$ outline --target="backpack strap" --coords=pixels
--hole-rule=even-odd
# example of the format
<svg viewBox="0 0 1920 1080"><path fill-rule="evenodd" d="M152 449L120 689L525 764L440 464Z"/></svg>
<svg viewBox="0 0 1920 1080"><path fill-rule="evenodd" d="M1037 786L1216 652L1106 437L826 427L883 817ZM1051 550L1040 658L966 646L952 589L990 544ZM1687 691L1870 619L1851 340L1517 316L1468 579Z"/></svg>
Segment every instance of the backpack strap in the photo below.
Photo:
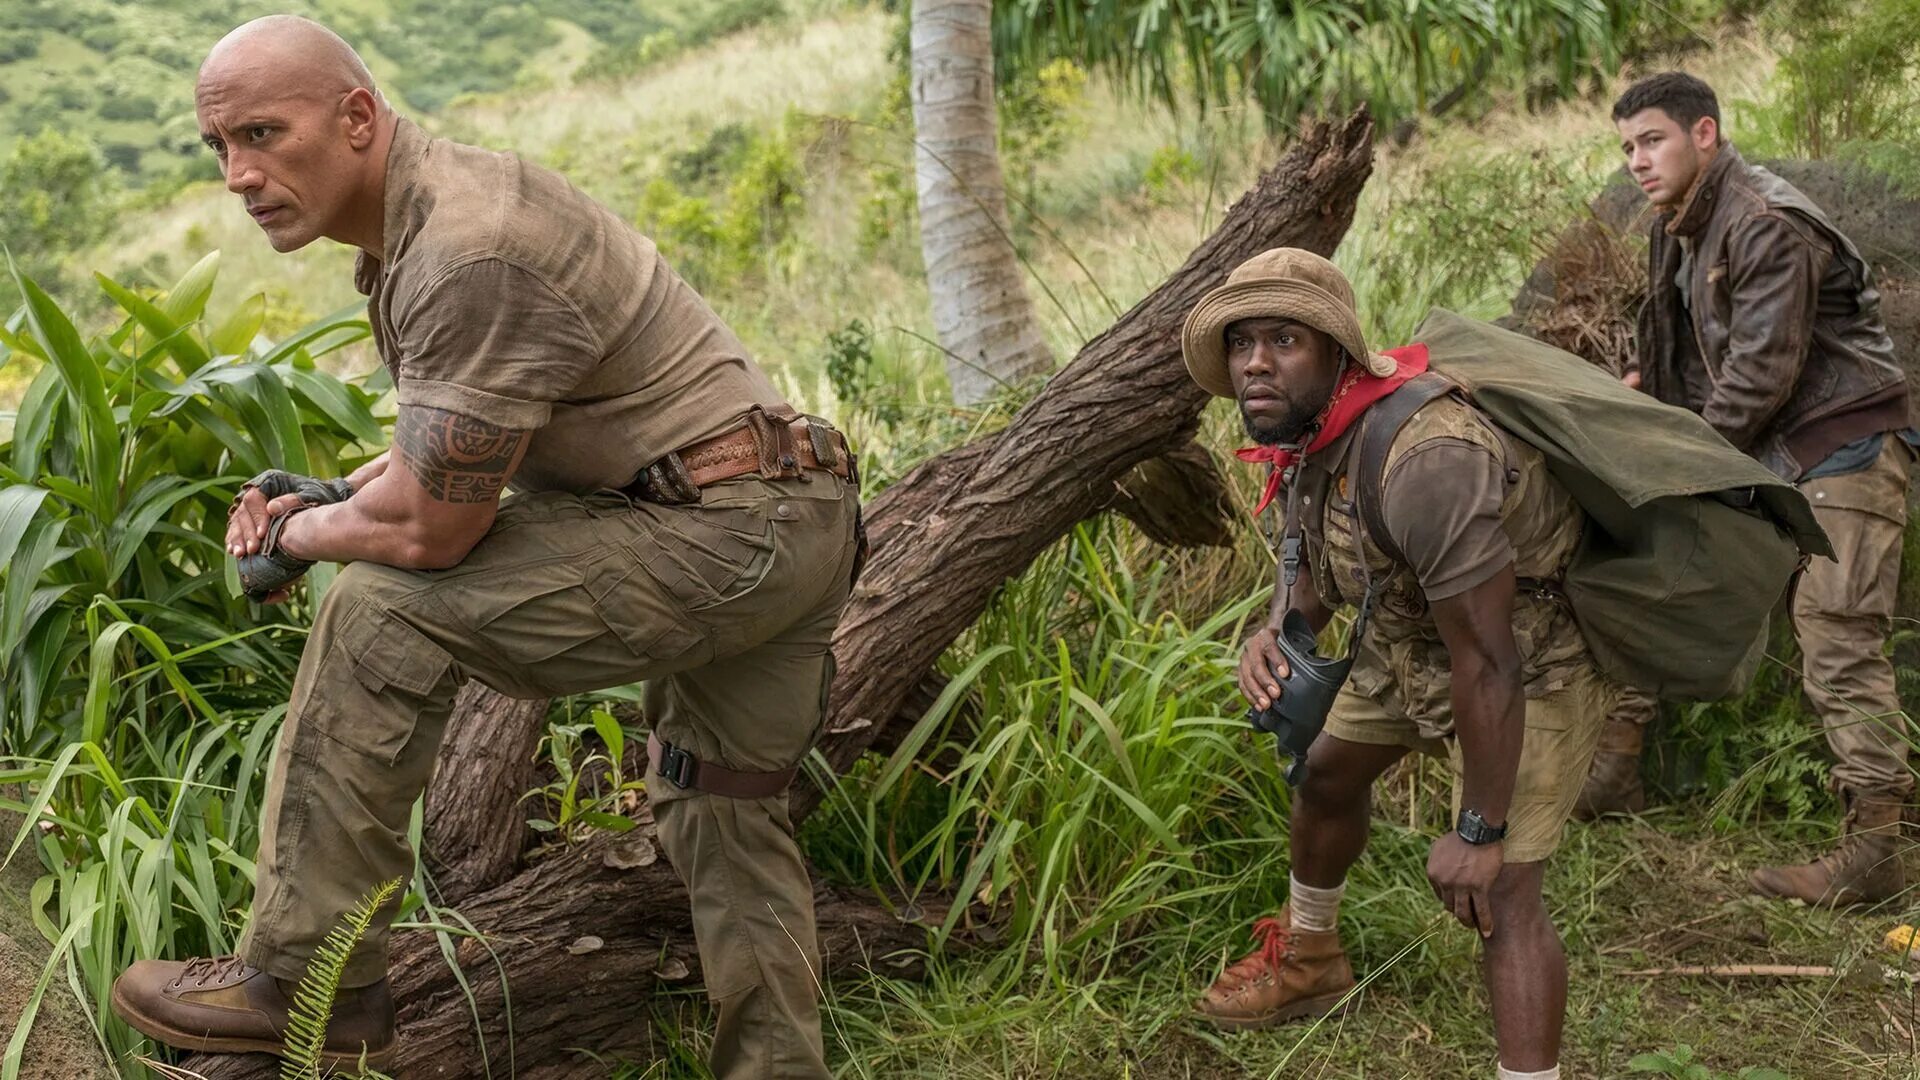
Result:
<svg viewBox="0 0 1920 1080"><path fill-rule="evenodd" d="M1396 563L1406 563L1404 554L1393 540L1385 520L1382 496L1387 458L1396 436L1417 411L1425 405L1457 389L1456 383L1435 372L1427 371L1416 376L1368 408L1361 420L1358 457L1353 478L1354 499L1359 517L1374 545ZM1365 553L1355 552L1363 561Z"/></svg>

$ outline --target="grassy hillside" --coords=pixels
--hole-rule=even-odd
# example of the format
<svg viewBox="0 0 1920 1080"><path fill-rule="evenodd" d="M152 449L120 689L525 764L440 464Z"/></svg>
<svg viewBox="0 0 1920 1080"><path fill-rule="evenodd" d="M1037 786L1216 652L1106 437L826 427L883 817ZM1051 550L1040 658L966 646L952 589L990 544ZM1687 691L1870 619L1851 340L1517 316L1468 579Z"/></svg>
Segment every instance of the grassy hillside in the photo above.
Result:
<svg viewBox="0 0 1920 1080"><path fill-rule="evenodd" d="M212 160L202 151L192 117L192 74L210 46L232 27L260 15L285 11L317 18L353 41L391 97L423 112L436 112L463 95L567 84L585 64L612 71L635 71L640 42L653 37L656 54L783 15L782 0L548 0L502 4L488 0L10 0L0 8L0 159L14 139L49 127L83 135L97 146L110 166L132 186L215 175Z"/></svg>

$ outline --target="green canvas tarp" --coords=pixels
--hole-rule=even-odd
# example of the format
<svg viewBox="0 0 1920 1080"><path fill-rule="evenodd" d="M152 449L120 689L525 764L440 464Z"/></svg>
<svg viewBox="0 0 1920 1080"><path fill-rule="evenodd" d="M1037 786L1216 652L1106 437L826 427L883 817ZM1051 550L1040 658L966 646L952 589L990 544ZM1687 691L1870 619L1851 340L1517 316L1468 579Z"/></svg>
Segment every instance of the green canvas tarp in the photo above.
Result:
<svg viewBox="0 0 1920 1080"><path fill-rule="evenodd" d="M1832 557L1832 548L1802 493L1729 444L1697 415L1639 393L1578 357L1531 338L1437 308L1421 324L1414 339L1428 346L1431 368L1455 382L1496 424L1544 453L1553 472L1586 511L1591 522L1562 587L1601 669L1615 679L1670 699L1711 700L1744 691L1762 657L1769 615L1786 592L1803 555Z"/></svg>

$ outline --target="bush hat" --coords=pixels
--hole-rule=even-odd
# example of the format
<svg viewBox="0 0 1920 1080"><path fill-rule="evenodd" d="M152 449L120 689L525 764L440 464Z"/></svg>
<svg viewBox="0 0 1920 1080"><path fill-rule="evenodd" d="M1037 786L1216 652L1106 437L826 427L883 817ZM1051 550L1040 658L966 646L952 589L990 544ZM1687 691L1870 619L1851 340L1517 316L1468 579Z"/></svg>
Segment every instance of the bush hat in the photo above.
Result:
<svg viewBox="0 0 1920 1080"><path fill-rule="evenodd" d="M1350 357L1360 360L1368 373L1381 378L1393 374L1398 367L1391 358L1370 352L1365 345L1350 282L1332 262L1312 252L1295 248L1273 248L1249 259L1236 268L1225 283L1206 294L1187 317L1182 332L1183 357L1192 378L1213 396L1236 397L1227 363L1224 330L1235 321L1253 318L1289 318L1331 335Z"/></svg>

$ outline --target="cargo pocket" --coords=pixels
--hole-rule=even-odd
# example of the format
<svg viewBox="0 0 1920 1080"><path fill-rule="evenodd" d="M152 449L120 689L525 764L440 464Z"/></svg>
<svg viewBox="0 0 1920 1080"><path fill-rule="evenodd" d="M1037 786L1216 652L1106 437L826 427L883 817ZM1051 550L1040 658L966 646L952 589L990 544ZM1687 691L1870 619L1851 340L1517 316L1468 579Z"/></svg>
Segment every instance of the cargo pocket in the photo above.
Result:
<svg viewBox="0 0 1920 1080"><path fill-rule="evenodd" d="M345 686L336 691L343 697L324 702L331 719L322 729L330 738L356 751L392 766L413 734L422 709L449 678L453 664L451 655L417 630L382 609L368 605L343 624L339 647L359 692ZM326 699L327 687L316 687L315 697Z"/></svg>
<svg viewBox="0 0 1920 1080"><path fill-rule="evenodd" d="M600 621L638 657L665 661L682 655L702 638L671 595L672 585L649 572L635 552L620 546L587 566L582 581L593 608Z"/></svg>
<svg viewBox="0 0 1920 1080"><path fill-rule="evenodd" d="M687 612L698 612L714 608L751 593L771 572L776 551L772 520L750 509L695 509L669 517L657 534L657 546L647 554L646 568L673 593Z"/></svg>

